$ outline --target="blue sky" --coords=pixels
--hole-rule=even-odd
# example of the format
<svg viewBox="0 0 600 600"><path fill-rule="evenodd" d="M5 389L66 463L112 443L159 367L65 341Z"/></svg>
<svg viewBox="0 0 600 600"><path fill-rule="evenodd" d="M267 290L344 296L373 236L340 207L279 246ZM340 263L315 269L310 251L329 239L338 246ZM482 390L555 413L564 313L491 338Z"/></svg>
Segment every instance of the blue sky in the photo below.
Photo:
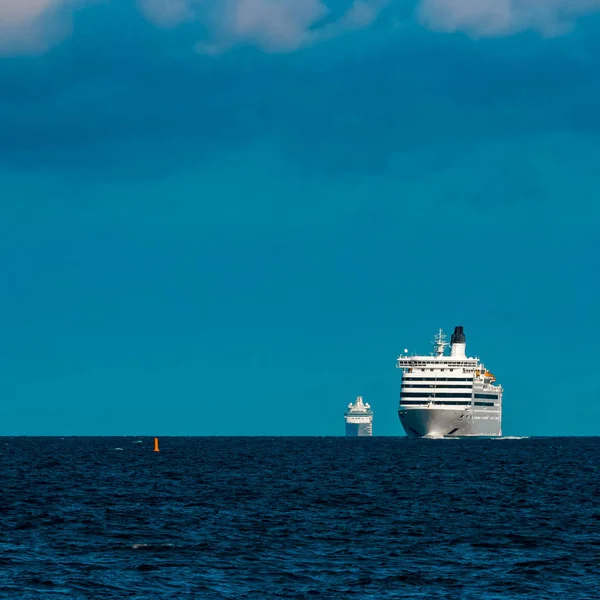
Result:
<svg viewBox="0 0 600 600"><path fill-rule="evenodd" d="M0 434L342 435L344 409L359 393L375 407L374 434L403 435L396 411L400 379L394 360L403 347L426 352L437 327L465 326L468 353L480 355L505 387L504 432L508 435L596 435L600 418L600 386L594 381L597 338L600 199L600 2L589 0L441 0L369 2L302 0L155 0L123 1L0 0L0 257L4 283L0 301Z"/></svg>

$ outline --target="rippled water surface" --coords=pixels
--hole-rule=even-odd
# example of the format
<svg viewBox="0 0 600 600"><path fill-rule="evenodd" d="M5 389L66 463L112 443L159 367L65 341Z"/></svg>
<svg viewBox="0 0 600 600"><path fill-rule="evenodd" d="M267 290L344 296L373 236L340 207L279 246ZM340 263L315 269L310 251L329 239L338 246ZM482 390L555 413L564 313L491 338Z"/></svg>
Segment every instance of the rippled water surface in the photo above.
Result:
<svg viewBox="0 0 600 600"><path fill-rule="evenodd" d="M167 598L424 598L481 599L546 598L600 599L600 438L579 438L450 440L413 440L397 438L160 438L161 453L154 453L152 438L0 438L0 598L89 599L120 598L158 599Z"/></svg>

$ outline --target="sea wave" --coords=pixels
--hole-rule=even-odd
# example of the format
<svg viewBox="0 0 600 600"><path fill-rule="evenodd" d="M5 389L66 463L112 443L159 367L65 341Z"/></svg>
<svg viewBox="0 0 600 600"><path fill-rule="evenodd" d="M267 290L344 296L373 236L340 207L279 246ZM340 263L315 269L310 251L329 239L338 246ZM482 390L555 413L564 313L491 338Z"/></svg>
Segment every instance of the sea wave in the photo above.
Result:
<svg viewBox="0 0 600 600"><path fill-rule="evenodd" d="M121 438L14 438L0 454L2 530L0 561L0 599L7 600L150 598L200 598L204 600L324 597L337 600L359 597L379 600L437 598L592 598L599 576L597 534L599 516L600 479L597 474L600 438L514 438L510 444L490 444L487 439L470 438L456 444L423 442L399 444L397 438L171 438L161 454L154 453L152 444L124 444Z"/></svg>

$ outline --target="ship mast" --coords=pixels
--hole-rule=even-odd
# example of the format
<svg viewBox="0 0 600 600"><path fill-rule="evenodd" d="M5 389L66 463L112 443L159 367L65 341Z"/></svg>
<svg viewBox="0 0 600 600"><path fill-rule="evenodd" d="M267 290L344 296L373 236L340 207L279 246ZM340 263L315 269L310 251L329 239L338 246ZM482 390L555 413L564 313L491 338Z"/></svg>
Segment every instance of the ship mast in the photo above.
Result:
<svg viewBox="0 0 600 600"><path fill-rule="evenodd" d="M434 337L433 343L435 351L435 356L438 357L443 356L445 348L449 345L445 340L446 336L441 328L440 328L438 332Z"/></svg>

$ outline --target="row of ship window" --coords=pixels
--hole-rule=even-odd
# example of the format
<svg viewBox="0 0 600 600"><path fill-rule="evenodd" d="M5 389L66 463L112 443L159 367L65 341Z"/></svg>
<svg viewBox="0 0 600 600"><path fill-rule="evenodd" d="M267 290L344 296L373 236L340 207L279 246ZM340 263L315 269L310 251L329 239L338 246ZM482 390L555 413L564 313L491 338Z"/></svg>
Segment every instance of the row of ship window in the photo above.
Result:
<svg viewBox="0 0 600 600"><path fill-rule="evenodd" d="M438 405L444 405L467 406L472 403L469 401L439 401L433 400L431 404ZM407 400L401 399L400 402L401 405L421 405L429 403L423 400ZM494 407L494 402L474 402L474 405L477 406Z"/></svg>
<svg viewBox="0 0 600 600"><path fill-rule="evenodd" d="M433 389L437 387L442 388L468 389L472 389L473 384L457 384L443 383L437 386L435 384L411 383L403 383L401 388L421 388L428 387Z"/></svg>
<svg viewBox="0 0 600 600"><path fill-rule="evenodd" d="M471 394L466 394L463 392L435 392L432 394L429 392L407 392L401 391L401 398L428 398L433 395L436 398L471 398ZM473 398L480 399L491 399L498 400L498 394L489 394L475 393Z"/></svg>
<svg viewBox="0 0 600 600"><path fill-rule="evenodd" d="M413 377L407 376L409 377L403 377L403 380L412 382L417 381L448 381L452 382L467 381L473 381L473 377L466 378L444 377Z"/></svg>
<svg viewBox="0 0 600 600"><path fill-rule="evenodd" d="M452 368L441 368L437 365L435 365L435 368L429 368L430 371L438 370L442 372L446 371L453 372L455 368L461 368L468 372L472 371L473 363L465 363L458 362L454 363ZM421 368L418 370L424 370L429 367L433 366L433 363L427 362L410 362L409 364L403 363L401 364L402 368Z"/></svg>

